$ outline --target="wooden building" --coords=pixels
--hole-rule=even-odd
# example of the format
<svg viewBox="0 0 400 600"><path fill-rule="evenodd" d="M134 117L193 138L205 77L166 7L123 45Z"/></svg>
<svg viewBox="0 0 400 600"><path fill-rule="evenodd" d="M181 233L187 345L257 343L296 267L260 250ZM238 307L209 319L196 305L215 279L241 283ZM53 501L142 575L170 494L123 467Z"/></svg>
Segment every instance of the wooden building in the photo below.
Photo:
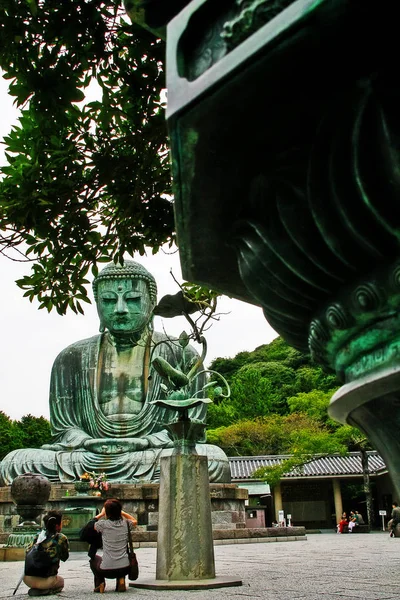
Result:
<svg viewBox="0 0 400 600"><path fill-rule="evenodd" d="M265 526L270 526L273 521L279 521L279 511L284 511L285 517L289 514L293 525L302 525L309 529L331 529L335 527L343 511L358 510L367 521L365 494L363 490L363 476L360 453L354 452L344 456L337 455L317 457L299 469L285 474L280 483L269 491L269 487L259 487L264 483L251 477L258 467L271 466L281 463L287 456L281 455L234 457L229 458L231 470L232 482L249 489L249 502L248 511L265 510ZM367 452L376 527L382 526L379 510L385 510L389 519L390 517L392 500L400 501L394 495L392 482L382 458L376 451Z"/></svg>

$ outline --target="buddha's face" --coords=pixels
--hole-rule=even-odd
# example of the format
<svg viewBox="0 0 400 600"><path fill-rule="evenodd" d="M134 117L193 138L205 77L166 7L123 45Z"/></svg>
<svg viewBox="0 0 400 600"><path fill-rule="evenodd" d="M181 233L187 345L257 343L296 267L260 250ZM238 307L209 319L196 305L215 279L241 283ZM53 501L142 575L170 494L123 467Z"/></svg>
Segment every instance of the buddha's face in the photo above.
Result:
<svg viewBox="0 0 400 600"><path fill-rule="evenodd" d="M126 279L122 279L99 281L98 290L97 308L100 319L102 325L112 333L117 334L142 333L150 320L153 307L145 280L131 279Z"/></svg>

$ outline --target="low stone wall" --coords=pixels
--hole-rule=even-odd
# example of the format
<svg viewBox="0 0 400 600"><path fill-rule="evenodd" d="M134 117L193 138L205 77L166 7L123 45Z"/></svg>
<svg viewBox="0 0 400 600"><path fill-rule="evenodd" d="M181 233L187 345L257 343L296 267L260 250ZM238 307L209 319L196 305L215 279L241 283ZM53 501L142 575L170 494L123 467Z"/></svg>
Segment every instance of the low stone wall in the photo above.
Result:
<svg viewBox="0 0 400 600"><path fill-rule="evenodd" d="M246 528L245 500L249 497L246 489L239 488L234 484L210 484L210 494L212 513L213 537L215 544L287 541L293 541L306 538L304 527ZM138 529L134 532L133 541L136 547L157 546L159 484L114 484L106 497L117 497L122 501L124 509L138 519ZM99 512L106 498L91 495L83 496L76 493L73 484L52 484L51 494L45 510L55 509L63 512L63 532L69 537L72 551L86 551L87 545L79 541L79 530L98 509ZM0 491L0 544L6 543L9 534L18 523L19 519L16 513L16 508L12 501L9 487L2 487ZM0 549L1 553L7 553L14 558L0 558L0 560L18 560L15 553L20 555L19 561L23 559L23 549Z"/></svg>
<svg viewBox="0 0 400 600"><path fill-rule="evenodd" d="M370 528L369 525L363 524L364 525L359 525L355 526L352 530L352 533L368 533L370 532ZM346 524L345 526L344 524L342 533L348 533L350 532ZM400 537L400 532L399 535Z"/></svg>
<svg viewBox="0 0 400 600"><path fill-rule="evenodd" d="M270 527L266 528L250 528L228 529L213 529L213 539L215 544L222 543L249 543L255 541L285 541L288 539L306 539L306 531L304 527ZM133 537L134 544L138 547L157 546L157 531L135 531Z"/></svg>
<svg viewBox="0 0 400 600"><path fill-rule="evenodd" d="M90 513L101 509L106 498L92 495L78 495L73 484L61 484L53 484L49 500L45 510L55 509L63 512L65 520L63 530L72 540L76 539L80 528L90 517ZM159 484L113 484L105 497L116 497L121 500L125 511L135 516L138 520L139 531L156 531L158 527ZM210 484L210 493L213 529L224 530L234 530L246 527L245 502L248 498L247 490L238 487L234 484ZM10 486L0 488L0 543L5 541L11 531L19 523L16 508L11 499ZM79 511L82 515L79 523ZM69 524L73 521L72 530Z"/></svg>
<svg viewBox="0 0 400 600"><path fill-rule="evenodd" d="M248 538L275 538L298 537L304 537L306 533L305 527L278 527L256 528L250 528L226 531L216 530L213 531L213 540L225 539L238 540Z"/></svg>
<svg viewBox="0 0 400 600"><path fill-rule="evenodd" d="M229 530L225 529L221 530L213 530L214 545L236 544L259 543L268 543L298 541L303 541L307 539L306 532L304 527L291 527L285 528L261 528ZM135 531L133 537L133 543L135 548L142 547L157 547L157 531ZM5 561L23 561L25 552L24 548L10 548L0 546L0 562ZM69 543L71 551L86 552L89 546L81 542L73 541Z"/></svg>

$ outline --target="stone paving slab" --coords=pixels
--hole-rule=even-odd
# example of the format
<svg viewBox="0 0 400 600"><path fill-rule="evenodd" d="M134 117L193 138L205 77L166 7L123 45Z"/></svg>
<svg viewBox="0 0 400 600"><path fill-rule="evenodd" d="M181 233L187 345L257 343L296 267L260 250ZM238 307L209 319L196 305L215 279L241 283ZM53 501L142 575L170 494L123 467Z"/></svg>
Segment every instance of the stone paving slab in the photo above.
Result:
<svg viewBox="0 0 400 600"><path fill-rule="evenodd" d="M236 587L197 591L166 591L129 588L124 598L140 600L178 600L191 598L197 600L400 600L400 538L389 538L389 534L381 532L363 535L309 534L307 540L290 543L283 543L219 545L215 547L216 571L218 576L236 576L242 579L243 587ZM93 595L92 579L86 555L82 553L73 553L68 561L61 565L60 573L65 579L65 589L58 597L62 600L70 599L83 600L99 597ZM22 571L22 562L0 563L0 599L13 598L12 593ZM137 553L140 566L141 579L155 578L156 548L138 548ZM22 584L14 598L28 597L26 585ZM114 582L110 581L104 600L114 594Z"/></svg>

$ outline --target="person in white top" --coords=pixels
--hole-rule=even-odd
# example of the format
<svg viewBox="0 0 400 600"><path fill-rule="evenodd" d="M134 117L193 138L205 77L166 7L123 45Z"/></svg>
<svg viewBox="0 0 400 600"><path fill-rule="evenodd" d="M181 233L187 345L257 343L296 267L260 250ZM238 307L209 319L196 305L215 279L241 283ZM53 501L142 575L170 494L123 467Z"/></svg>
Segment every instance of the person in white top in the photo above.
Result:
<svg viewBox="0 0 400 600"><path fill-rule="evenodd" d="M94 592L104 593L105 587L105 579L116 579L116 586L115 591L120 592L126 592L125 578L129 571L129 560L127 551L128 541L128 526L132 530L137 524L137 520L132 516L122 510L122 506L119 500L115 499L108 499L105 503L101 512L95 517L96 521L94 525L95 530L102 534L103 546L103 556L96 555L90 561L90 567L94 575Z"/></svg>
<svg viewBox="0 0 400 600"><path fill-rule="evenodd" d="M350 533L352 532L354 527L358 524L356 515L354 511L350 511L350 513L348 525L348 532Z"/></svg>

